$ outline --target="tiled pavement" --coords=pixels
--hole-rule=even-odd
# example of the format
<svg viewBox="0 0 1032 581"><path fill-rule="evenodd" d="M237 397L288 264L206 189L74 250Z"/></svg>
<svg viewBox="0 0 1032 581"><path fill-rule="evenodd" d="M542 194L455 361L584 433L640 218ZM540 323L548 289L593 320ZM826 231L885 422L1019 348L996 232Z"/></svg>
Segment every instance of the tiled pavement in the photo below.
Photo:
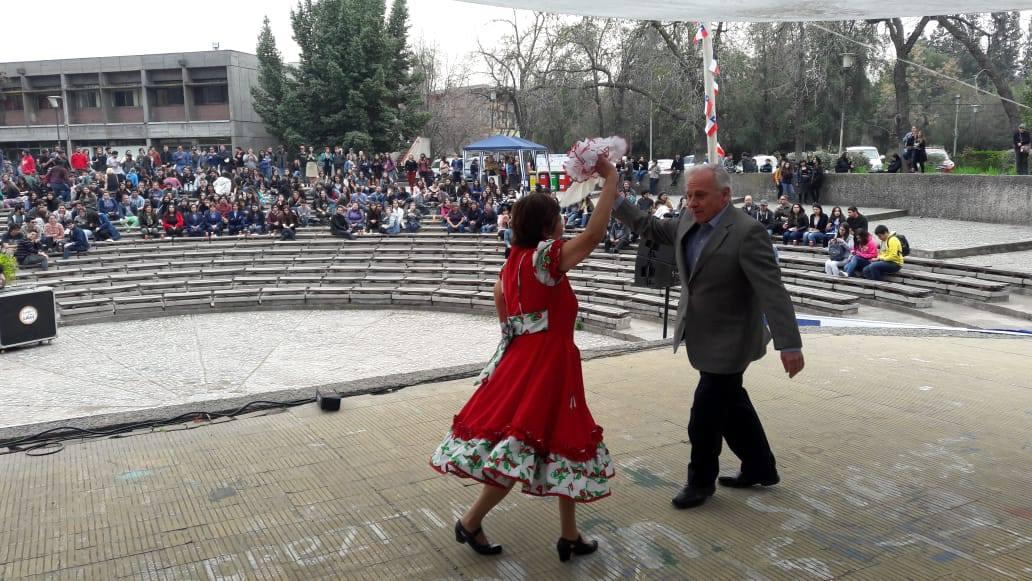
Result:
<svg viewBox="0 0 1032 581"><path fill-rule="evenodd" d="M478 487L431 471L426 460L471 390L469 380L417 386L392 394L345 399L341 413L323 414L312 406L212 425L75 444L51 456L1 455L0 460L0 579L482 579L621 578L670 579L1026 579L1032 577L1032 375L1032 342L1020 339L932 338L806 335L807 370L799 378L787 380L772 356L753 366L745 378L779 459L783 483L769 490L721 491L704 507L681 513L668 504L682 479L687 451L685 427L694 375L683 356L664 349L585 362L588 398L618 465L613 497L581 508L583 532L601 542L600 553L560 565L553 549L558 530L555 502L512 494L484 524L494 541L505 544L504 555L486 559L455 543L450 527ZM735 470L726 453L724 472Z"/></svg>

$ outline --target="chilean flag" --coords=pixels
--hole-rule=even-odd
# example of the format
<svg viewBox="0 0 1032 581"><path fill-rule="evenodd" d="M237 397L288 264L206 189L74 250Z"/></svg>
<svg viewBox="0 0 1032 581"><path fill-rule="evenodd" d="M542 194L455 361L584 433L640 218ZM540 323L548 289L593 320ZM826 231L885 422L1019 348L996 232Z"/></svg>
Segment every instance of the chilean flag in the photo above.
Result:
<svg viewBox="0 0 1032 581"><path fill-rule="evenodd" d="M715 95L719 94L719 86L716 80L717 79L713 79L713 91Z"/></svg>
<svg viewBox="0 0 1032 581"><path fill-rule="evenodd" d="M716 145L716 152L718 156L722 158L726 157L726 154L724 150L718 142Z"/></svg>
<svg viewBox="0 0 1032 581"><path fill-rule="evenodd" d="M708 95L704 96L705 108L705 112L704 114L707 118L713 115L714 111L714 104L710 99Z"/></svg>
<svg viewBox="0 0 1032 581"><path fill-rule="evenodd" d="M709 70L713 76L720 76L720 70L718 62L714 55L709 66Z"/></svg>
<svg viewBox="0 0 1032 581"><path fill-rule="evenodd" d="M717 116L714 114L707 117L707 121L706 125L705 132L707 136L711 136L715 135L718 129Z"/></svg>
<svg viewBox="0 0 1032 581"><path fill-rule="evenodd" d="M709 34L704 24L700 23L699 28L694 37L693 41L693 45L697 45L701 41L709 36Z"/></svg>

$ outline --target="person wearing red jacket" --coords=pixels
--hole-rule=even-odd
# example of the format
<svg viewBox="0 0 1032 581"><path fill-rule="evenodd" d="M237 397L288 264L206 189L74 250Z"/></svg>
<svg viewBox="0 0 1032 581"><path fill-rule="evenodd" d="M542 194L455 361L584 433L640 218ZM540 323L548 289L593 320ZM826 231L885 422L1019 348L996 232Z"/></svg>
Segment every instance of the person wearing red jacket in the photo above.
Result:
<svg viewBox="0 0 1032 581"><path fill-rule="evenodd" d="M76 150L76 152L72 154L70 161L72 169L77 172L84 171L89 167L89 157L81 150Z"/></svg>
<svg viewBox="0 0 1032 581"><path fill-rule="evenodd" d="M182 214L171 207L162 217L162 226L164 230L163 239L165 236L176 237L184 236L184 218Z"/></svg>
<svg viewBox="0 0 1032 581"><path fill-rule="evenodd" d="M25 176L33 176L37 174L37 170L36 161L32 155L27 150L23 150L20 165L21 174Z"/></svg>

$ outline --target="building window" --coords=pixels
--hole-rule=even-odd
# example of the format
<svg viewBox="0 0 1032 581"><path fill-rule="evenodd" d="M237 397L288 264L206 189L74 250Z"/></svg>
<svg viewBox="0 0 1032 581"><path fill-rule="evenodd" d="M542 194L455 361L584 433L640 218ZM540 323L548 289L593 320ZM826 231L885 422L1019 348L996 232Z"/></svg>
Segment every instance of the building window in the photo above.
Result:
<svg viewBox="0 0 1032 581"><path fill-rule="evenodd" d="M184 104L184 99L182 87L176 87L174 88L161 88L155 90L155 106L159 107L174 106L180 106Z"/></svg>
<svg viewBox="0 0 1032 581"><path fill-rule="evenodd" d="M88 91L84 92L79 92L71 93L72 97L72 103L74 110L94 109L99 108L99 97L96 91Z"/></svg>
<svg viewBox="0 0 1032 581"><path fill-rule="evenodd" d="M137 107L136 96L136 92L132 90L119 90L117 91L113 91L112 96L113 107Z"/></svg>
<svg viewBox="0 0 1032 581"><path fill-rule="evenodd" d="M224 104L228 103L228 86L224 85L218 85L214 86L193 87L194 105L209 105Z"/></svg>
<svg viewBox="0 0 1032 581"><path fill-rule="evenodd" d="M18 94L11 94L3 96L3 109L6 111L19 111L23 110L23 102L22 95Z"/></svg>

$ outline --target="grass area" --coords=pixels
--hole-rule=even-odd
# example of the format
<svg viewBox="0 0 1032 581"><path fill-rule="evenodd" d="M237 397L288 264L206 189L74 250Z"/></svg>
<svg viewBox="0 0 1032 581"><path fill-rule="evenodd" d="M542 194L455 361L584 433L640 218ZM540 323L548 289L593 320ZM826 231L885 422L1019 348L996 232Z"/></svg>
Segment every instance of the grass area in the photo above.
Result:
<svg viewBox="0 0 1032 581"><path fill-rule="evenodd" d="M992 167L988 168L968 167L956 167L952 173L962 175L988 175L992 176L1011 175L1015 175L1015 171L1009 168L1005 170L1000 168Z"/></svg>

